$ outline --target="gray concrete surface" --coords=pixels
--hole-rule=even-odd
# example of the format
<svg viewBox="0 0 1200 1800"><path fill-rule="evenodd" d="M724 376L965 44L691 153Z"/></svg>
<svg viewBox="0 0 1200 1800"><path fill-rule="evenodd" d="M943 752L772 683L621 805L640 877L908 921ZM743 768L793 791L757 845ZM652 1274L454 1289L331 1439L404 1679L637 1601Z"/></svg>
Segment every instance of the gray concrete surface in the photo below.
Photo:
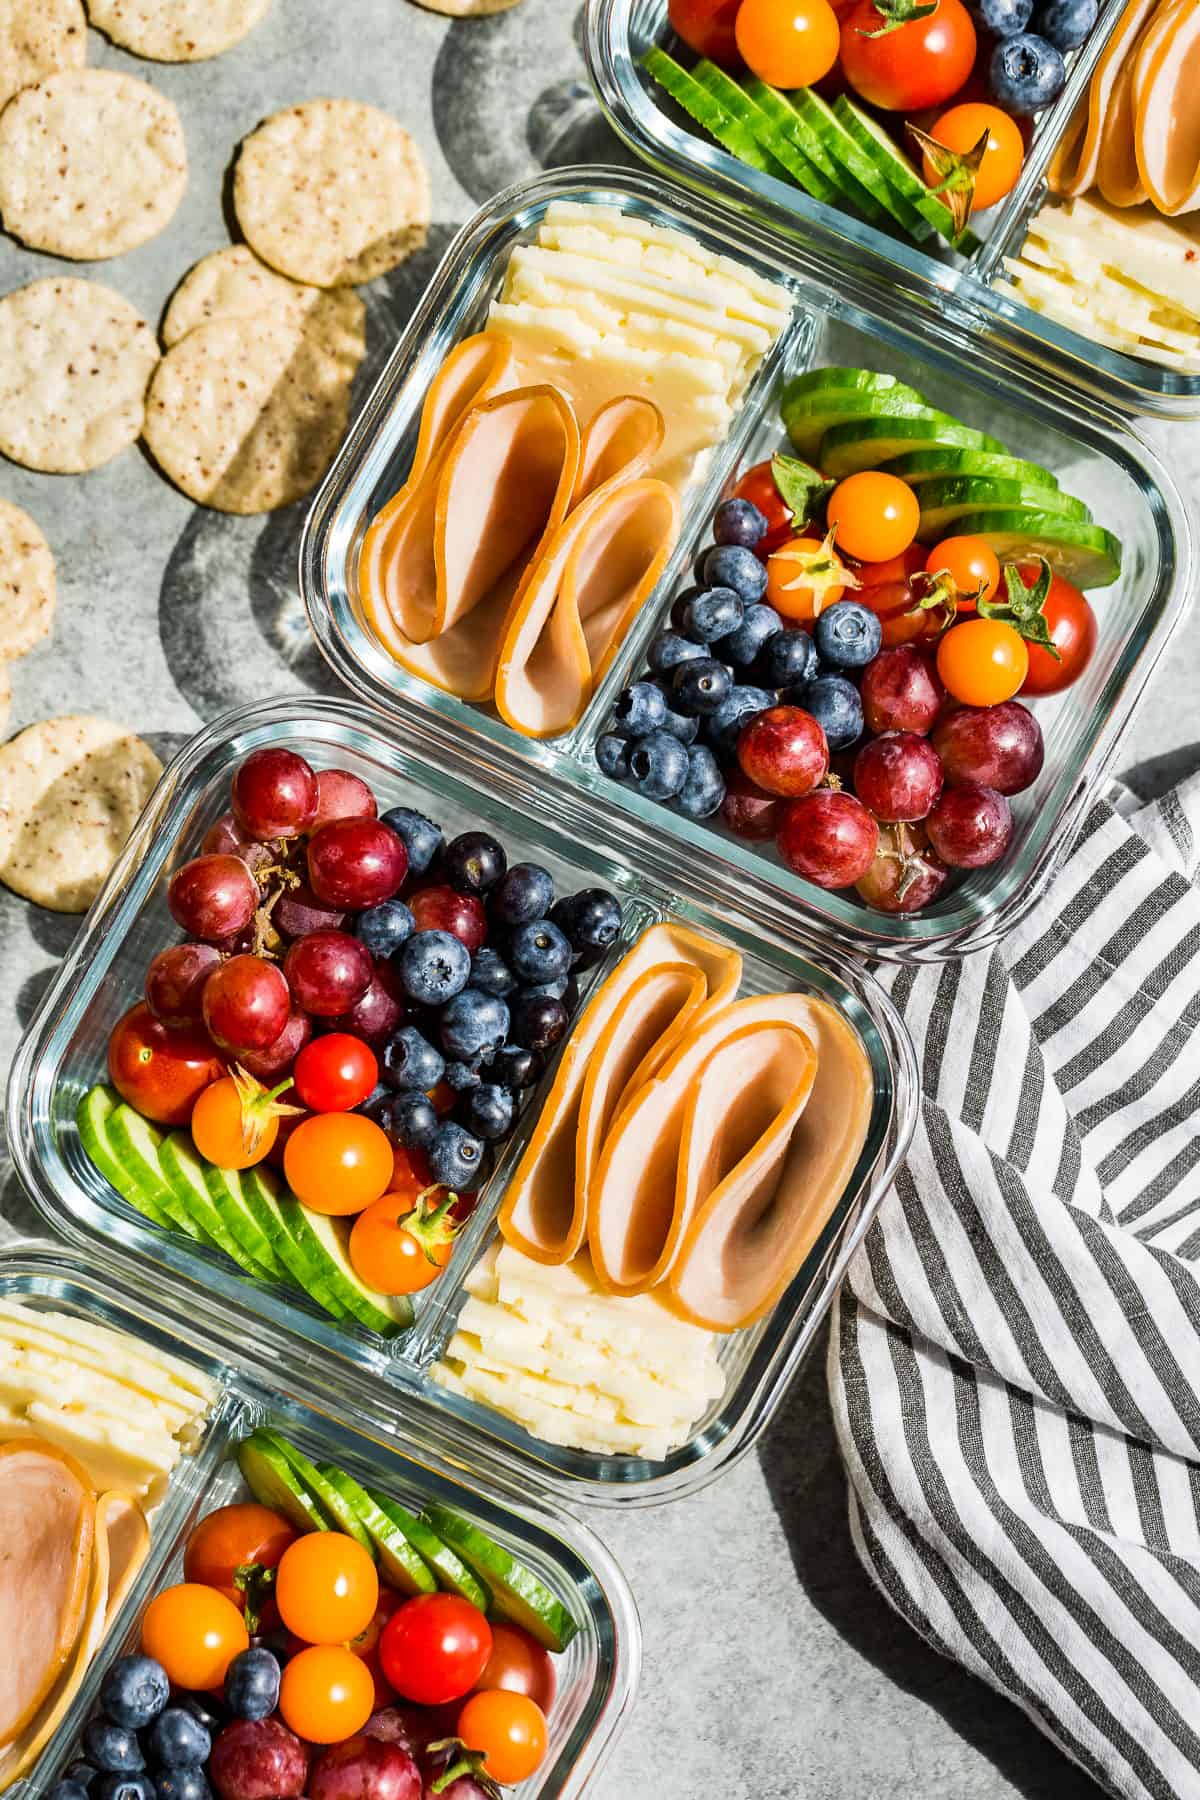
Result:
<svg viewBox="0 0 1200 1800"><path fill-rule="evenodd" d="M696 1499L653 1513L593 1518L629 1572L645 1622L646 1656L641 1701L595 1793L597 1800L835 1800L984 1800L1082 1800L1097 1790L1059 1758L1020 1713L918 1643L870 1587L851 1550L820 1362L813 1359L759 1451ZM493 21L452 23L400 0L278 0L266 23L238 49L210 64L165 69L135 62L91 35L90 60L143 75L173 97L183 113L192 167L187 199L165 235L117 264L86 270L115 284L156 321L174 284L199 255L228 241L223 188L234 144L269 110L316 94L353 95L391 109L413 130L431 161L435 201L429 250L368 293L374 368L458 224L497 189L549 162L613 157L614 147L582 92L574 0L532 0ZM47 530L59 563L60 603L54 638L14 668L13 728L73 709L118 714L168 754L203 720L236 703L331 682L306 636L292 575L302 507L269 519L228 520L194 508L135 449L87 478L56 478L0 467L0 494L27 507ZM1123 757L1139 786L1156 791L1200 761L1200 707L1192 627L1158 680L1160 702L1144 711ZM0 890L0 1069L73 935L76 921L36 911ZM56 266L0 239L0 293ZM1195 494L1200 483L1200 426L1171 433L1171 460ZM11 1178L0 1194L0 1230L29 1229L32 1219Z"/></svg>

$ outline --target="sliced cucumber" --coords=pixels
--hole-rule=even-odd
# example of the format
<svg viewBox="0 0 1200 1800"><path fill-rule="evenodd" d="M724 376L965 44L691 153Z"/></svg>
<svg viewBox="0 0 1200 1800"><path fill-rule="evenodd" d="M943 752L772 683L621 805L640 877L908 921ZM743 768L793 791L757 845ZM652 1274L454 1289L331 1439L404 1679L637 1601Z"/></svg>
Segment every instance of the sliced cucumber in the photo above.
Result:
<svg viewBox="0 0 1200 1800"><path fill-rule="evenodd" d="M290 1448L279 1434L261 1427L239 1445L237 1455L240 1470L257 1502L281 1513L302 1533L334 1529L332 1519L297 1475L288 1453Z"/></svg>
<svg viewBox="0 0 1200 1800"><path fill-rule="evenodd" d="M864 112L847 95L841 94L833 103L833 113L847 133L874 162L893 189L960 253L967 255L979 247L979 240L969 227L956 238L952 214L943 201L932 193L916 169L886 129Z"/></svg>
<svg viewBox="0 0 1200 1800"><path fill-rule="evenodd" d="M309 1265L315 1268L317 1285L329 1293L345 1314L379 1335L391 1336L410 1327L413 1317L412 1303L404 1296L393 1298L378 1293L363 1282L351 1265L340 1221L306 1208L289 1195L279 1202L289 1233L299 1247ZM316 1290L306 1278L305 1288L317 1299Z"/></svg>
<svg viewBox="0 0 1200 1800"><path fill-rule="evenodd" d="M289 1230L282 1205L278 1181L269 1171L255 1168L241 1172L241 1194L247 1208L259 1224L287 1278L337 1319L347 1317L346 1310L337 1303L321 1276L321 1267L304 1250Z"/></svg>
<svg viewBox="0 0 1200 1800"><path fill-rule="evenodd" d="M834 480L864 469L873 469L918 449L938 446L949 449L1005 454L1005 446L997 440L933 409L895 408L882 415L833 425L823 435L815 459L826 477Z"/></svg>
<svg viewBox="0 0 1200 1800"><path fill-rule="evenodd" d="M110 1131L111 1118L120 1102L116 1091L100 1083L85 1094L76 1111L76 1125L84 1152L121 1197L148 1220L161 1228L172 1229L174 1222L160 1204L154 1192L125 1166L111 1140Z"/></svg>
<svg viewBox="0 0 1200 1800"><path fill-rule="evenodd" d="M808 393L793 399L790 388L785 388L781 405L783 423L798 453L808 461L816 463L820 447L827 435L836 427L842 427L849 432L865 428L881 416L897 423L900 419L935 420L942 416L928 406L917 390L901 385L878 394L839 390Z"/></svg>
<svg viewBox="0 0 1200 1800"><path fill-rule="evenodd" d="M826 366L814 368L790 379L786 387L786 396L796 399L812 394L834 392L881 394L898 389L912 393L917 391L907 387L892 373L857 367ZM917 396L923 401L925 396Z"/></svg>
<svg viewBox="0 0 1200 1800"><path fill-rule="evenodd" d="M148 1194L174 1227L199 1243L210 1245L215 1242L204 1231L180 1196L173 1188L163 1168L159 1153L165 1134L123 1102L115 1107L107 1122L109 1143L120 1164L126 1169L129 1179L142 1191Z"/></svg>
<svg viewBox="0 0 1200 1800"><path fill-rule="evenodd" d="M246 1273L258 1279L269 1278L272 1272L248 1249L228 1215L233 1208L218 1204L215 1184L209 1183L209 1174L219 1177L223 1172L211 1168L196 1153L190 1134L180 1130L169 1133L159 1148L160 1165L172 1191L208 1240L219 1248Z"/></svg>
<svg viewBox="0 0 1200 1800"><path fill-rule="evenodd" d="M424 1518L419 1518L390 1498L373 1495L374 1503L385 1516L406 1538L433 1572L439 1585L486 1612L490 1604L490 1594L455 1553L436 1533Z"/></svg>
<svg viewBox="0 0 1200 1800"><path fill-rule="evenodd" d="M875 155L863 150L826 101L812 89L798 89L791 98L796 111L810 124L834 159L883 209L893 224L914 241L921 242L930 235L930 226L913 204L893 187L881 172Z"/></svg>
<svg viewBox="0 0 1200 1800"><path fill-rule="evenodd" d="M474 1570L492 1595L494 1611L528 1631L547 1649L556 1653L563 1651L579 1629L567 1610L540 1579L472 1523L447 1508L432 1504L423 1514L427 1524Z"/></svg>
<svg viewBox="0 0 1200 1800"><path fill-rule="evenodd" d="M937 542L961 518L970 514L1026 508L1085 523L1091 522L1091 514L1083 502L1059 491L1027 486L1018 482L993 480L977 477L949 477L923 483L918 495L921 513L917 536L921 542Z"/></svg>
<svg viewBox="0 0 1200 1800"><path fill-rule="evenodd" d="M374 1558L375 1551L369 1534L353 1508L348 1505L336 1486L329 1482L324 1468L313 1464L299 1448L281 1435L275 1434L275 1443L286 1459L296 1480L336 1529L352 1537Z"/></svg>
<svg viewBox="0 0 1200 1800"><path fill-rule="evenodd" d="M956 520L956 534L982 537L1002 562L1029 560L1041 556L1059 573L1080 589L1106 586L1118 579L1121 569L1121 543L1111 532L1097 525L1072 520L1044 510L1021 508L1005 511L970 513Z"/></svg>
<svg viewBox="0 0 1200 1800"><path fill-rule="evenodd" d="M435 1592L437 1584L431 1571L401 1530L396 1526L354 1478L334 1465L324 1463L319 1466L319 1473L367 1535L378 1557L382 1575L389 1584L409 1595Z"/></svg>
<svg viewBox="0 0 1200 1800"><path fill-rule="evenodd" d="M857 206L859 194L869 204L871 215L883 220L882 211L857 184L849 181L828 153L817 135L778 91L754 77L747 77L742 84L745 93L758 107L777 135L785 139L805 160L826 191L815 196L836 207Z"/></svg>
<svg viewBox="0 0 1200 1800"><path fill-rule="evenodd" d="M887 464L885 469L916 488L928 481L945 477L976 477L1015 482L1043 489L1058 490L1059 484L1055 476L1035 463L1003 455L985 452L958 451L947 448L914 451Z"/></svg>
<svg viewBox="0 0 1200 1800"><path fill-rule="evenodd" d="M210 1164L201 1164L202 1176L207 1189L228 1229L244 1250L264 1271L266 1277L277 1282L285 1277L284 1267L273 1250L270 1238L262 1228L257 1209L250 1203L245 1176L253 1171L222 1170Z"/></svg>
<svg viewBox="0 0 1200 1800"><path fill-rule="evenodd" d="M642 66L677 103L719 143L740 161L783 179L787 174L771 153L760 146L749 129L716 101L705 87L656 45L652 46L642 58Z"/></svg>
<svg viewBox="0 0 1200 1800"><path fill-rule="evenodd" d="M749 130L757 143L780 164L784 173L807 192L814 193L813 180L828 193L828 186L801 149L794 145L775 129L767 115L726 72L703 58L691 71L693 79L700 83L727 112Z"/></svg>

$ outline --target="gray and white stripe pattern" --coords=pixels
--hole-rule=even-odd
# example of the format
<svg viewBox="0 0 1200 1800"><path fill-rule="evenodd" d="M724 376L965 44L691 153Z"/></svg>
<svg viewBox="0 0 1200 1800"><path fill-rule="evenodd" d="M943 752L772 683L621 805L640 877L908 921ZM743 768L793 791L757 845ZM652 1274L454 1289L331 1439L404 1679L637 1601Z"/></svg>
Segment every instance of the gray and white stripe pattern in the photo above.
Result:
<svg viewBox="0 0 1200 1800"><path fill-rule="evenodd" d="M959 964L893 971L885 977L918 1048L925 1097L910 1156L853 1266L835 1314L828 1366L836 1423L850 1482L850 1523L858 1553L888 1599L930 1643L1008 1695L1106 1790L1129 1800L1200 1798L1200 922L1200 779L1137 811L1120 792L1094 807L1051 894L1001 947Z"/></svg>

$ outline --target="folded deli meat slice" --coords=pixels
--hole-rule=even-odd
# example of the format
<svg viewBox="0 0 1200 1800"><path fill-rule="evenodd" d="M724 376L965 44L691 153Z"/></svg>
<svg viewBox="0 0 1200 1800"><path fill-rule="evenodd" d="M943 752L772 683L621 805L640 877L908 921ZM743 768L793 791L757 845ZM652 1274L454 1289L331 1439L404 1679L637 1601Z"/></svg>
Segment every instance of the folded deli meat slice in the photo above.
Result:
<svg viewBox="0 0 1200 1800"><path fill-rule="evenodd" d="M742 978L740 954L681 925L661 924L647 930L587 1004L561 1057L556 1077L531 1138L511 1180L499 1216L504 1239L543 1265L569 1262L581 1248L587 1224L587 1192L600 1145L632 1079L644 1080L669 1054L687 1027L728 1003Z"/></svg>
<svg viewBox="0 0 1200 1800"><path fill-rule="evenodd" d="M104 1618L105 1629L113 1621L144 1562L150 1547L149 1527L141 1506L127 1493L110 1491L97 1501L97 1533L104 1532L108 1563Z"/></svg>
<svg viewBox="0 0 1200 1800"><path fill-rule="evenodd" d="M1134 82L1136 111L1136 159L1142 185L1158 211L1170 217L1200 208L1200 9L1195 0L1165 0L1140 43Z"/></svg>
<svg viewBox="0 0 1200 1800"><path fill-rule="evenodd" d="M33 1438L0 1446L0 1615L0 1747L12 1744L36 1716L75 1647L84 1617L95 1535L95 1494L82 1468L62 1452Z"/></svg>
<svg viewBox="0 0 1200 1800"><path fill-rule="evenodd" d="M1132 74L1142 33L1158 7L1158 0L1130 0L1092 75L1088 92L1049 165L1048 180L1053 191L1066 197L1083 194L1098 182L1103 145L1112 130L1111 120L1115 91L1125 68ZM1131 105L1127 117L1131 155L1133 115Z"/></svg>

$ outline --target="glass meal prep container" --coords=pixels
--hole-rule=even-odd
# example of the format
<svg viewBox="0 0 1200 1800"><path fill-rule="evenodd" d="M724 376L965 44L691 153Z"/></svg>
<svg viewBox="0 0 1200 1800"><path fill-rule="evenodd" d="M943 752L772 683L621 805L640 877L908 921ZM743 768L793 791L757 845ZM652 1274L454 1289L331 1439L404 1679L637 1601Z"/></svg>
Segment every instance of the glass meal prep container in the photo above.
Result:
<svg viewBox="0 0 1200 1800"><path fill-rule="evenodd" d="M662 179L623 171L568 169L512 189L482 210L453 243L312 505L301 549L301 587L315 636L340 679L375 710L431 741L458 742L472 758L591 796L604 814L619 819L630 860L670 883L681 867L704 881L713 902L743 906L781 932L837 941L869 956L913 960L960 954L997 941L1042 895L1089 801L1096 794L1157 660L1187 606L1195 577L1195 529L1173 482L1151 450L1109 406L1085 405L1060 381L979 332L915 275L847 260L832 266L825 250L681 193L664 200ZM739 470L788 442L777 412L782 380L828 363L884 370L921 389L933 405L1000 438L1014 456L1032 456L1060 478L1124 544L1124 566L1116 585L1092 591L1100 624L1099 647L1084 675L1064 695L1035 702L1046 743L1046 766L1032 788L1013 799L1014 840L999 863L958 877L920 913L896 916L870 911L852 893L826 893L790 874L775 857L707 822L694 823L600 772L593 747L608 725L614 695L644 668L644 654L708 535L713 505ZM559 200L602 203L679 230L787 288L794 298L793 317L745 391L727 437L684 499L683 529L674 554L576 727L557 738L534 740L520 736L488 708L445 694L401 669L365 622L358 589L359 554L366 526L405 479L425 392L448 350L481 325L513 247L530 240L551 204Z"/></svg>
<svg viewBox="0 0 1200 1800"><path fill-rule="evenodd" d="M150 1551L64 1717L31 1770L8 1790L7 1800L29 1800L50 1790L74 1756L108 1666L137 1643L141 1615L154 1594L182 1577L182 1554L191 1530L211 1509L248 1496L232 1450L255 1426L272 1424L314 1459L330 1461L408 1504L442 1503L467 1516L538 1575L568 1610L578 1629L566 1651L555 1659L558 1687L545 1763L517 1792L525 1800L557 1800L581 1794L610 1750L637 1686L641 1634L632 1594L610 1555L590 1531L544 1496L531 1498L526 1485L451 1420L398 1412L383 1426L375 1419L369 1387L333 1365L313 1381L309 1351L265 1319L250 1334L237 1300L211 1288L199 1303L191 1284L161 1267L148 1284L145 1267L93 1240L85 1250L19 1242L0 1253L0 1297L40 1310L87 1318L188 1363L215 1381L220 1395L197 1451L181 1458L150 1521Z"/></svg>
<svg viewBox="0 0 1200 1800"><path fill-rule="evenodd" d="M530 1481L591 1501L653 1502L694 1490L747 1450L761 1431L819 1327L847 1263L887 1187L913 1129L918 1087L911 1043L890 1001L867 971L833 951L800 946L736 908L719 913L696 893L648 874L622 850L623 825L568 788L548 789L539 770L486 771L452 746L413 746L412 736L368 719L352 700L271 702L221 719L192 739L166 773L17 1052L8 1097L9 1139L20 1176L49 1226L79 1249L118 1245L150 1282L163 1275L202 1314L210 1303L270 1345L286 1345L289 1370L320 1398L330 1382L370 1393L363 1414L389 1429L420 1416L423 1430L485 1445L500 1465ZM490 1177L443 1276L418 1296L412 1328L390 1339L333 1321L297 1290L245 1278L223 1254L152 1225L121 1198L83 1151L74 1119L80 1099L104 1074L110 1029L140 996L147 961L178 936L164 901L170 871L197 851L205 830L227 807L231 774L248 752L267 744L296 750L318 768L336 766L361 774L376 792L382 810L403 802L440 821L448 835L484 823L502 840L511 860L534 859L551 869L559 893L597 884L613 889L624 905L624 939L588 977L596 983L645 927L669 917L732 945L745 955L741 993L799 990L831 1002L855 1030L868 1056L874 1088L862 1155L820 1238L779 1304L762 1322L720 1341L726 1392L697 1422L689 1440L662 1462L551 1447L489 1408L450 1394L430 1376L465 1299L464 1278L490 1241L502 1195L554 1074L552 1062Z"/></svg>
<svg viewBox="0 0 1200 1800"><path fill-rule="evenodd" d="M1066 85L1058 100L1039 117L1020 179L1007 197L973 223L981 241L971 255L958 255L935 236L921 248L737 159L714 140L674 102L640 65L645 52L656 44L673 53L681 47L668 23L667 0L586 0L584 46L591 81L609 122L636 154L663 175L764 224L789 245L821 245L840 266L866 258L890 267L897 279L914 281L929 307L964 314L987 344L1019 349L1044 372L1055 376L1069 363L1072 382L1129 412L1192 418L1200 415L1200 374L1187 374L1095 342L997 290L1006 277L1004 258L1019 255L1030 222L1047 196L1045 171L1087 88L1093 71L1128 2L1105 0L1086 45L1070 55ZM679 60L690 66L696 57L683 46Z"/></svg>

